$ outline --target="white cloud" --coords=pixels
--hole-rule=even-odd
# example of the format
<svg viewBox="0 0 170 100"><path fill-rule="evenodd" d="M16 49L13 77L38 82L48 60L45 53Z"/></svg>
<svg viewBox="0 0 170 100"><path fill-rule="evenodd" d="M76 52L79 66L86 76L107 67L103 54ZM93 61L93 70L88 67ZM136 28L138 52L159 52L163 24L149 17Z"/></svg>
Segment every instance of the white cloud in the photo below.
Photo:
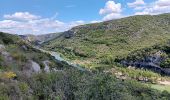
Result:
<svg viewBox="0 0 170 100"><path fill-rule="evenodd" d="M150 3L152 4L147 4L147 7L146 5L144 9L140 11L135 13L135 15L143 15L147 14L154 15L164 13L170 13L170 0L157 0L157 1Z"/></svg>
<svg viewBox="0 0 170 100"><path fill-rule="evenodd" d="M104 16L103 20L106 21L108 20L121 18L124 16L118 13L109 13L111 14L106 14L108 15Z"/></svg>
<svg viewBox="0 0 170 100"><path fill-rule="evenodd" d="M75 26L84 24L86 23L82 20L78 20L80 21L74 21L69 23L70 26Z"/></svg>
<svg viewBox="0 0 170 100"><path fill-rule="evenodd" d="M100 15L104 15L103 21L104 19L104 21L113 19L122 17L121 13L122 11L121 4L120 3L116 3L113 1L107 1L104 8L100 9L99 13Z"/></svg>
<svg viewBox="0 0 170 100"><path fill-rule="evenodd" d="M94 21L90 21L90 23L100 23L102 21L100 20L92 20Z"/></svg>
<svg viewBox="0 0 170 100"><path fill-rule="evenodd" d="M4 18L14 20L35 20L40 18L40 16L38 16L31 14L28 12L17 12L11 15L9 14L4 15Z"/></svg>
<svg viewBox="0 0 170 100"><path fill-rule="evenodd" d="M131 3L127 3L128 6L132 8L138 8L140 6L145 5L145 2L142 0L136 0L136 1Z"/></svg>
<svg viewBox="0 0 170 100"><path fill-rule="evenodd" d="M157 5L161 7L162 6L170 6L170 0L158 0L156 3Z"/></svg>
<svg viewBox="0 0 170 100"><path fill-rule="evenodd" d="M19 13L21 14L16 14L16 13L9 16L5 15L4 16L5 19L0 21L0 31L12 33L19 34L44 34L48 33L57 32L65 31L75 26L84 24L85 22L81 20L80 21L76 21L65 23L61 21L55 19L54 17L50 18L41 18L40 16L38 17L34 17L37 16L29 13L25 14L24 13L24 12ZM21 18L22 15L29 15L29 16Z"/></svg>
<svg viewBox="0 0 170 100"><path fill-rule="evenodd" d="M145 6L137 6L139 7L135 7L134 10L138 10L138 11L142 10L146 8Z"/></svg>
<svg viewBox="0 0 170 100"><path fill-rule="evenodd" d="M0 29L5 29L14 28L15 25L19 23L18 22L10 20L2 20L4 21L0 21Z"/></svg>
<svg viewBox="0 0 170 100"><path fill-rule="evenodd" d="M136 12L135 15L148 15L150 13L143 11L141 12Z"/></svg>
<svg viewBox="0 0 170 100"><path fill-rule="evenodd" d="M104 8L100 9L99 14L104 15L105 14L116 13L120 13L122 11L121 8L121 4L119 3L116 4L114 1L110 1L106 2L106 4Z"/></svg>

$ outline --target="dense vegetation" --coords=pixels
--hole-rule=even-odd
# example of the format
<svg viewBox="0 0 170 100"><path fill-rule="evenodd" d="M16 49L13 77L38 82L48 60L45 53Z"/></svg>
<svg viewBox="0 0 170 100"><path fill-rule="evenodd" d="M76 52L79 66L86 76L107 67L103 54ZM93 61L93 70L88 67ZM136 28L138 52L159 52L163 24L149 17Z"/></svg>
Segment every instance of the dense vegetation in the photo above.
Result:
<svg viewBox="0 0 170 100"><path fill-rule="evenodd" d="M164 74L169 75L170 61L170 48L169 39L168 42L163 43L159 44L146 48L134 51L128 54L126 57L120 56L115 59L115 62L117 62L122 64L126 66L133 66L140 67L140 66L144 68L148 66L157 68L158 71L161 71L160 74ZM165 68L166 72L167 73L165 73L160 70L164 70Z"/></svg>
<svg viewBox="0 0 170 100"><path fill-rule="evenodd" d="M148 57L153 56L154 54L159 52L159 55L161 59L162 57L162 61L167 61L169 59L170 55L170 47L169 40L166 40L168 41L164 43L160 43L147 48L136 50L130 53L125 57L127 58L122 58L123 59L129 60L130 61L145 60L147 56ZM121 57L119 58L118 56L115 60L119 61L121 59ZM166 66L161 66L164 67Z"/></svg>
<svg viewBox="0 0 170 100"><path fill-rule="evenodd" d="M0 47L0 54L1 58L0 65L1 63L0 72L0 100L48 100L46 99L55 100L80 100L84 99L91 100L133 100L154 99L169 99L170 95L167 91L162 92L152 89L148 85L144 85L135 81L117 79L113 74L106 73L95 71L90 72L86 71L80 71L70 66L63 62L56 62L53 57L38 50L19 38L18 36L4 33L0 33L1 46ZM34 61L39 63L38 64L42 65L42 61L48 60L54 63L50 67L56 68L56 70L51 70L51 72L46 72L42 71L42 72L33 73L28 70L32 65L27 65L30 59ZM28 72L32 73L30 75L24 74ZM25 71L23 70L28 69Z"/></svg>
<svg viewBox="0 0 170 100"><path fill-rule="evenodd" d="M91 68L97 67L101 64L112 64L114 63L114 59L118 56L125 56L134 51L140 49L152 46L159 43L167 41L170 37L170 14L161 14L163 15L150 16L152 15L139 16L135 16L121 19L104 22L93 24L79 26L72 29L66 32L65 32L59 37L48 42L43 44L44 48L50 50L56 51L59 52L66 58Z"/></svg>
<svg viewBox="0 0 170 100"><path fill-rule="evenodd" d="M56 37L57 38L43 44L42 46L46 49L59 52L66 58L74 62L91 68L95 67L95 70L91 69L92 70L81 71L69 65L65 62L57 61L50 55L42 52L33 47L27 42L23 40L18 36L0 32L0 100L169 100L170 94L168 91L160 91L153 89L153 85L148 83L156 83L162 76L158 74L150 71L149 70L132 68L132 66L128 68L123 67L120 62L123 60L135 61L144 59L147 57L151 56L160 51L159 56L164 59L159 63L162 68L166 68L170 66L169 54L170 46L167 44L163 44L170 39L170 14L162 14L164 15L150 16L149 15L143 16L136 16L94 24L85 25L76 27ZM32 65L38 65L42 68L40 72L33 72L29 70ZM50 72L46 72L44 69L45 66L44 61L49 61ZM143 83L137 82L142 81Z"/></svg>
<svg viewBox="0 0 170 100"><path fill-rule="evenodd" d="M154 83L164 80L165 77L160 76L163 75L170 75L169 69L168 69L170 64L169 55L169 50L170 28L170 14L163 14L159 15L153 15L135 16L104 22L79 26L75 27L68 31L64 32L58 37L41 45L45 49L58 52L65 58L75 63L80 64L86 68L93 69L101 71L110 72L118 78L121 79L126 79L135 80ZM131 64L123 64L123 61L129 63ZM156 71L150 69L155 67ZM143 69L143 65L148 66ZM170 79L166 77L166 81ZM139 67L135 65L141 66ZM126 65L126 67L123 66Z"/></svg>
<svg viewBox="0 0 170 100"><path fill-rule="evenodd" d="M0 32L0 45L1 43L0 51L1 55L0 56L0 69L3 70L21 70L25 67L23 66L27 66L30 64L27 62L32 61L34 61L38 63L40 65L42 65L41 67L43 67L43 63L42 61L49 60L53 66L53 67L57 67L57 65L53 57L49 56L49 54L42 53L42 52L34 48L29 44L24 41L18 36L5 33Z"/></svg>
<svg viewBox="0 0 170 100"><path fill-rule="evenodd" d="M0 88L1 92L0 93L0 99L3 100L9 100L7 99L16 100L22 99L27 100L48 100L46 99L55 100L108 100L161 100L167 100L170 98L170 94L168 92L164 91L162 93L156 90L150 89L148 85L144 85L135 81L130 81L126 80L122 81L117 79L113 76L109 74L94 72L95 73L83 72L78 71L75 69L71 69L67 68L60 72L46 73L42 73L33 75L32 77L28 78L25 76L18 74L16 79L11 79L13 78L7 79L1 78L0 81L1 81Z"/></svg>

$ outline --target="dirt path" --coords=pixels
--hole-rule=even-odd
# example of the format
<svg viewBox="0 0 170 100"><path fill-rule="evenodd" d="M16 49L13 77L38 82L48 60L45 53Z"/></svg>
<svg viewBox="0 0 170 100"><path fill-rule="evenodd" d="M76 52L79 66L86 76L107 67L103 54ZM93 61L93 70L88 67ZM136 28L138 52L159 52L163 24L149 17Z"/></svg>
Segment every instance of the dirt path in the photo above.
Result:
<svg viewBox="0 0 170 100"><path fill-rule="evenodd" d="M170 81L158 81L159 84L164 85L170 85Z"/></svg>

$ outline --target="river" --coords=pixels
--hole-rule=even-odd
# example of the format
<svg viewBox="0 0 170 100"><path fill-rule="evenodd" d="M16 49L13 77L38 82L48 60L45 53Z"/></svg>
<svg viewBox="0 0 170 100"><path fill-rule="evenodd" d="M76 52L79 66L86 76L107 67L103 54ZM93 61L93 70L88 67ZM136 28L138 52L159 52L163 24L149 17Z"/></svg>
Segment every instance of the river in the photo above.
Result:
<svg viewBox="0 0 170 100"><path fill-rule="evenodd" d="M62 58L60 54L56 52L50 51L45 50L38 47L32 47L39 50L45 53L47 53L54 57L57 61L61 61L65 62L69 65L76 68L81 71L88 71L86 69L77 64L75 64L66 60L63 58Z"/></svg>

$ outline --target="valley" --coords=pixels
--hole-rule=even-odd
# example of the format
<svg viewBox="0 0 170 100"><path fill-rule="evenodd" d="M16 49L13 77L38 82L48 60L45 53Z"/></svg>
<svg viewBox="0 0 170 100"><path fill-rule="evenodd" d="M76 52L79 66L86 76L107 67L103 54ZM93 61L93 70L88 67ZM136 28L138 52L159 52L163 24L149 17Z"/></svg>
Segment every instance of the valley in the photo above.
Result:
<svg viewBox="0 0 170 100"><path fill-rule="evenodd" d="M113 20L97 23L82 25L74 27L68 31L57 33L36 36L34 35L16 35L4 32L0 32L0 100L169 100L170 96L170 54L170 14L134 16Z"/></svg>
<svg viewBox="0 0 170 100"><path fill-rule="evenodd" d="M79 63L74 64L74 63L68 61L61 57L59 53L51 51L47 51L39 48L40 47L34 47L37 49L45 53L50 54L53 58L54 56L55 60L62 62L64 62L68 64L70 66L74 67L79 70L82 71L86 71L86 69L82 67L80 67L82 66L77 64Z"/></svg>
<svg viewBox="0 0 170 100"><path fill-rule="evenodd" d="M166 42L170 37L169 32L169 14L162 14L164 15L149 16L151 15L139 16L135 16L104 22L94 24L84 25L72 28L72 29L62 33L62 34L55 39L52 40L48 42L43 43L41 46L45 49L59 52L66 58L73 61L78 61L83 64L83 62L88 62L86 65L87 68L92 68L92 69L99 66L99 65L103 65L102 66L114 63L114 59L118 56L126 56L130 53L136 50L149 47L154 45L157 44Z"/></svg>
<svg viewBox="0 0 170 100"><path fill-rule="evenodd" d="M169 14L163 14L159 15L152 16L148 15L142 16L134 16L116 20L98 23L84 25L72 28L72 29L62 33L59 36L52 40L41 44L42 48L53 51L59 52L64 59L68 59L69 61L74 62L80 64L86 68L92 70L100 70L98 71L106 70L110 70L112 67L115 71L113 73L115 76L115 73L122 73L123 77L137 80L141 78L140 80L146 79L154 83L159 81L159 79L169 81L169 78L164 78L164 74L169 76L169 70L168 65L162 64L164 63L168 64L169 55L169 51L170 28L170 24L169 20L170 16ZM133 73L127 67L135 67L137 68ZM128 62L123 60L127 58ZM141 71L137 69L142 69ZM159 74L155 74L155 72ZM134 55L139 54L140 55Z"/></svg>

